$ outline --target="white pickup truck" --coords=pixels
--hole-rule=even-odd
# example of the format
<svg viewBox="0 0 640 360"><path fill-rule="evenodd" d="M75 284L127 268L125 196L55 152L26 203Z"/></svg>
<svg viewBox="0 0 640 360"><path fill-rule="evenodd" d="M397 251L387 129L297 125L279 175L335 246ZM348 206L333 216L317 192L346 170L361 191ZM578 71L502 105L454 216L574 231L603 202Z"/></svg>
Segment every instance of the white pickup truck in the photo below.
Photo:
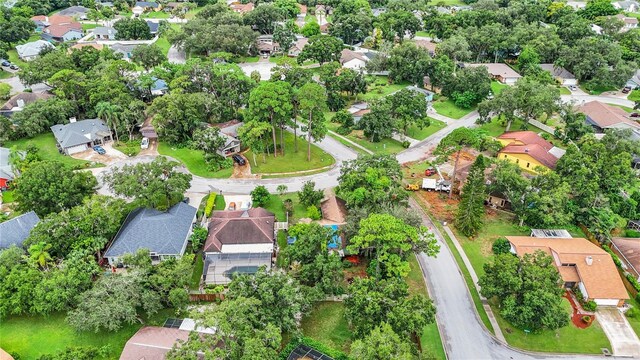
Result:
<svg viewBox="0 0 640 360"><path fill-rule="evenodd" d="M428 178L424 178L422 184L422 189L424 189L428 191L436 191L449 192L451 188L451 185L449 181Z"/></svg>

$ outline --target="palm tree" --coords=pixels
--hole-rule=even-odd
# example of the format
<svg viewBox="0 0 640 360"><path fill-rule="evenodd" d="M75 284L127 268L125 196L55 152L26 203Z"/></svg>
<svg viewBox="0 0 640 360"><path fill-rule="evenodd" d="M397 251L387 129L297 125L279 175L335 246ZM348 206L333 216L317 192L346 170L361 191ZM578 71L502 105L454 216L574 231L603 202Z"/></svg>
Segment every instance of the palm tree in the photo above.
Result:
<svg viewBox="0 0 640 360"><path fill-rule="evenodd" d="M116 142L119 142L118 134L117 129L118 112L120 107L111 103L102 101L97 104L96 107L97 116L106 122L111 131L114 131L116 140ZM111 130L112 127L115 130Z"/></svg>
<svg viewBox="0 0 640 360"><path fill-rule="evenodd" d="M30 255L30 259L38 263L41 268L45 269L48 262L52 261L52 258L48 251L53 246L44 242L40 242L29 247L28 251Z"/></svg>

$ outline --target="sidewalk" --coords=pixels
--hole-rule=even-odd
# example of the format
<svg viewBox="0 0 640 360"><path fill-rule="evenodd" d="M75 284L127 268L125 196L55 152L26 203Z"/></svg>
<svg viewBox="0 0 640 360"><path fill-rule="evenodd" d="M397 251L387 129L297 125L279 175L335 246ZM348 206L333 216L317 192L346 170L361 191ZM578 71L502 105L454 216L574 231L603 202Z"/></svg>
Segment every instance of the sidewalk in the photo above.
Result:
<svg viewBox="0 0 640 360"><path fill-rule="evenodd" d="M444 225L443 224L443 228L454 244L460 255L471 276L474 285L482 302L484 308L490 321L495 333L495 336L500 340L506 343L506 340L491 308L488 303L487 299L482 296L480 292L480 288L478 284L479 279L469 260L467 256L456 237L448 226Z"/></svg>
<svg viewBox="0 0 640 360"><path fill-rule="evenodd" d="M347 142L351 145L367 153L368 154L374 154L373 152L356 143L341 135L336 133L333 131L329 130L328 133L332 136L338 138Z"/></svg>

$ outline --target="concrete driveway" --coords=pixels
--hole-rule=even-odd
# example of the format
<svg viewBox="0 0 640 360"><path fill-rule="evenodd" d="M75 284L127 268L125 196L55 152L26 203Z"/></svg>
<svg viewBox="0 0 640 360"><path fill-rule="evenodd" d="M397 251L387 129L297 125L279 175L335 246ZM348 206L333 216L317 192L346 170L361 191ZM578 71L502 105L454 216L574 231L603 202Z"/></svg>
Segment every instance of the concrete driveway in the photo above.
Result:
<svg viewBox="0 0 640 360"><path fill-rule="evenodd" d="M99 154L92 149L89 149L85 151L71 155L71 157L78 159L96 162L102 163L108 165L120 161L124 160L128 158L128 156L118 150L113 148L113 142L109 142L101 146L105 149L106 154L102 155Z"/></svg>
<svg viewBox="0 0 640 360"><path fill-rule="evenodd" d="M624 315L616 308L608 307L599 307L596 312L596 318L600 324L611 343L613 354L616 356L627 356L640 357L640 341L638 337Z"/></svg>
<svg viewBox="0 0 640 360"><path fill-rule="evenodd" d="M271 76L271 69L277 65L274 63L270 62L268 58L266 59L261 58L258 62L252 63L242 63L238 65L248 77L254 71L258 71L261 77L261 80L269 80Z"/></svg>

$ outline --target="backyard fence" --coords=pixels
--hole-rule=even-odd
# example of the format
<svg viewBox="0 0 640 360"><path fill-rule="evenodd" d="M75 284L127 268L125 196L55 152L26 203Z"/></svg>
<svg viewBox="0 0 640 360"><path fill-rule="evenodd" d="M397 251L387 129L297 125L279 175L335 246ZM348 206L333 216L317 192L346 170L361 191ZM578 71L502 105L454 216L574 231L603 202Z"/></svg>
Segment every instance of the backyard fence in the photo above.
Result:
<svg viewBox="0 0 640 360"><path fill-rule="evenodd" d="M195 294L191 293L193 294L189 294L189 299L191 302L202 301L208 302L221 301L225 298L224 294Z"/></svg>

